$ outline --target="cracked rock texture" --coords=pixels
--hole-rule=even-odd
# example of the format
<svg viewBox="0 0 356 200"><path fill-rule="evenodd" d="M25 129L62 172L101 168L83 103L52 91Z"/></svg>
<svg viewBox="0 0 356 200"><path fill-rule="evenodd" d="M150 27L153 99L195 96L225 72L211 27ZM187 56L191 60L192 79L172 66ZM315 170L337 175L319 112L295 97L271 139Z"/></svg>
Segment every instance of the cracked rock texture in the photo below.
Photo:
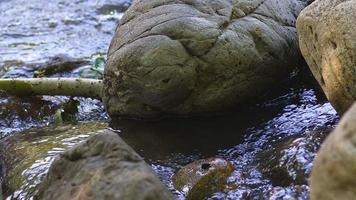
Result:
<svg viewBox="0 0 356 200"><path fill-rule="evenodd" d="M146 200L150 199L159 200L174 200L173 196L160 181L153 171L136 152L132 149L115 133L108 130L104 130L86 141L71 149L65 152L55 159L45 179L41 184L40 191L35 199L52 200L84 199L87 200Z"/></svg>
<svg viewBox="0 0 356 200"><path fill-rule="evenodd" d="M248 101L254 101L265 91L271 88L288 74L302 60L298 45L295 25L296 19L301 10L308 4L308 0L159 0L135 0L122 19L112 40L108 54L108 65L105 72L105 85L103 100L109 114L137 118L154 118L163 114L184 115L189 115L218 112Z"/></svg>
<svg viewBox="0 0 356 200"><path fill-rule="evenodd" d="M356 196L356 119L356 102L343 117L335 130L328 137L322 145L316 158L311 176L311 200L353 200Z"/></svg>
<svg viewBox="0 0 356 200"><path fill-rule="evenodd" d="M299 36L301 51L307 62L314 76L321 86L327 97L337 111L341 114L345 112L352 104L356 99L356 10L356 0L318 0L303 10L298 18L297 25Z"/></svg>

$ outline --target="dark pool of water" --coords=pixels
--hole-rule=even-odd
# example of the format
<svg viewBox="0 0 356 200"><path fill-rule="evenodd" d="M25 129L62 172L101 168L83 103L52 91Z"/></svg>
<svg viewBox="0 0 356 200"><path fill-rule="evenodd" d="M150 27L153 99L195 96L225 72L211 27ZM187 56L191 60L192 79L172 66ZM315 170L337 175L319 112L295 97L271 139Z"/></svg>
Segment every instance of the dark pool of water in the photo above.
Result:
<svg viewBox="0 0 356 200"><path fill-rule="evenodd" d="M337 114L321 93L315 82L308 73L302 70L293 74L276 89L264 94L265 100L261 103L240 108L222 116L188 119L168 119L157 122L145 122L112 120L111 126L119 131L122 137L149 162L160 177L176 195L178 199L184 199L184 196L172 188L171 176L179 168L197 159L217 156L222 157L232 162L236 169L229 181L237 185L236 189L223 193L217 193L210 199L287 199L291 197L298 199L308 199L308 191L307 178L312 168L312 161L321 142L339 120ZM32 77L37 68L57 56L63 54L84 62L65 72L52 74L51 76L76 76L79 68L89 64L99 55L105 54L118 20L129 4L129 0L112 1L108 0L55 0L48 2L37 0L0 0L0 73L0 77ZM55 123L53 114L67 97L37 97L19 98L0 94L0 139L20 131ZM109 119L100 101L80 98L81 105L76 117L76 121L108 121Z"/></svg>

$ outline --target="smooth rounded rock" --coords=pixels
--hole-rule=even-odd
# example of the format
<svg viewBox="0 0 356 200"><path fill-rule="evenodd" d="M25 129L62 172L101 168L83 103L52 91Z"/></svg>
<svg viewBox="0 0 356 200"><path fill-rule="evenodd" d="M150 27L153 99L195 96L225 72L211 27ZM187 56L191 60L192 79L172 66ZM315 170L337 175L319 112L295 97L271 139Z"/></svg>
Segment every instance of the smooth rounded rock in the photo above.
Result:
<svg viewBox="0 0 356 200"><path fill-rule="evenodd" d="M213 193L223 191L227 186L227 180L228 178L234 170L233 166L230 162L225 160L221 158L210 158L196 161L187 165L182 168L172 177L173 185L177 190L182 192L186 195L187 199L194 200L201 200L206 198L213 194Z"/></svg>
<svg viewBox="0 0 356 200"><path fill-rule="evenodd" d="M312 172L310 186L311 184L311 200L353 200L356 196L356 122L356 102L343 117L335 130L328 137L322 145L317 155Z"/></svg>
<svg viewBox="0 0 356 200"><path fill-rule="evenodd" d="M309 66L314 76L319 83L327 97L337 111L341 114L345 112L352 104L356 99L356 22L356 0L317 0L302 11L297 21L297 26L299 37L301 51Z"/></svg>
<svg viewBox="0 0 356 200"><path fill-rule="evenodd" d="M39 192L36 197L37 199L48 200L61 200L74 199L97 200L146 200L150 199L159 200L174 200L173 196L158 178L150 166L146 164L144 160L115 133L105 129L104 131L93 136L84 142L65 152L55 159L45 179L41 184Z"/></svg>
<svg viewBox="0 0 356 200"><path fill-rule="evenodd" d="M52 162L57 155L75 145L83 141L91 135L95 134L99 131L108 127L108 123L94 122L90 123L67 124L59 126L51 126L33 129L17 133L2 140L0 144L0 182L4 197L8 199L32 199L34 195L38 192L39 184L46 174Z"/></svg>
<svg viewBox="0 0 356 200"><path fill-rule="evenodd" d="M256 101L262 93L274 86L288 75L294 67L299 65L302 58L299 51L295 25L296 18L301 10L308 4L308 0L242 0L238 1L222 0L215 1L207 0L137 0L132 4L123 17L112 40L108 54L108 64L105 74L105 86L103 96L103 100L109 115L136 118L153 118L165 115L196 115L219 112L247 102Z"/></svg>

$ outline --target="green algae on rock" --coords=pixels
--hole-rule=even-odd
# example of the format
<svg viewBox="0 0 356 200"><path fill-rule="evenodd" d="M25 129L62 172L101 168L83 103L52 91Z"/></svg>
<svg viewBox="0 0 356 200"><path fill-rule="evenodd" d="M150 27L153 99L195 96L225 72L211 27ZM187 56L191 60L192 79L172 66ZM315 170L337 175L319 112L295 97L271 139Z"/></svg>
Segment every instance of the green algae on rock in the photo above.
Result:
<svg viewBox="0 0 356 200"><path fill-rule="evenodd" d="M37 192L37 187L48 169L55 156L72 146L77 144L96 132L97 131L107 128L107 123L80 123L76 125L69 124L60 126L52 126L21 132L6 138L2 141L0 159L4 164L5 170L5 174L2 185L4 196L10 196L14 198L29 198Z"/></svg>
<svg viewBox="0 0 356 200"><path fill-rule="evenodd" d="M228 161L221 158L211 158L199 160L185 166L178 171L172 178L173 184L176 189L186 194L188 200L201 200L213 194L213 193L223 191L227 186L227 179L232 173L234 169L233 165Z"/></svg>
<svg viewBox="0 0 356 200"><path fill-rule="evenodd" d="M174 200L173 196L158 178L150 166L146 164L144 160L114 132L106 130L101 133L94 135L87 140L59 155L54 161L46 177L41 184L39 192L36 196L36 199L47 200L63 200L74 199L99 200Z"/></svg>

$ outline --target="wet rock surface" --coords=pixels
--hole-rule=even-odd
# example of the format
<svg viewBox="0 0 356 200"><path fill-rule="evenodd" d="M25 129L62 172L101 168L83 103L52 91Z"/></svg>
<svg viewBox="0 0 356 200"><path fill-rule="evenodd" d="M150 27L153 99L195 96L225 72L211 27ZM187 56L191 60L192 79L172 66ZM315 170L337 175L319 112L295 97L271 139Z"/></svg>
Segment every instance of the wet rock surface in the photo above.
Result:
<svg viewBox="0 0 356 200"><path fill-rule="evenodd" d="M40 191L36 198L47 200L56 199L60 200L73 199L93 199L97 200L106 199L145 200L148 199L167 200L174 199L172 195L160 181L153 171L136 152L125 143L116 133L107 130L90 138L84 142L60 155L53 163L46 177L42 183Z"/></svg>
<svg viewBox="0 0 356 200"><path fill-rule="evenodd" d="M275 143L270 144L270 149L260 154L261 170L263 174L271 179L274 185L283 186L285 187L291 185L307 185L310 174L311 173L312 165L315 155L325 137L332 131L331 127L326 128L322 127L311 131L307 130L299 134L299 138L291 137L287 137Z"/></svg>
<svg viewBox="0 0 356 200"><path fill-rule="evenodd" d="M347 110L356 99L356 27L355 23L351 23L350 19L356 19L356 2L353 0L318 0L305 9L298 18L297 24L300 41L300 48L313 74L323 89L327 97L337 111L341 114Z"/></svg>
<svg viewBox="0 0 356 200"><path fill-rule="evenodd" d="M274 0L233 1L223 0L218 1L196 0L177 1L151 0L135 0L123 17L111 43L108 55L108 66L106 70L105 87L103 100L110 115L117 115L136 118L154 118L163 114L184 115L191 115L222 111L247 101L256 102L261 93L286 77L302 60L298 46L295 24L296 18L300 11L307 5L307 1L291 0L282 1Z"/></svg>
<svg viewBox="0 0 356 200"><path fill-rule="evenodd" d="M0 179L4 181L1 184L4 196L13 199L30 199L38 190L38 185L46 174L54 158L60 153L84 140L98 131L108 127L107 123L96 123L82 123L75 125L50 126L38 129L31 129L23 132L17 133L1 141L0 146L0 162L4 170Z"/></svg>
<svg viewBox="0 0 356 200"><path fill-rule="evenodd" d="M355 179L356 169L356 155L355 151L356 131L356 104L354 103L350 110L345 114L336 128L325 141L319 151L315 161L315 166L312 172L311 179L311 200L319 200L323 199L328 200L338 199L343 200L350 200L355 198L356 194L356 183Z"/></svg>
<svg viewBox="0 0 356 200"><path fill-rule="evenodd" d="M41 63L18 63L13 66L9 63L9 67L13 67L13 70L10 70L3 75L2 74L2 78L12 78L25 77L29 78L43 76L49 76L60 73L70 72L79 67L83 65L87 65L91 62L89 60L79 59L73 58L66 54L60 54L49 58L47 62Z"/></svg>
<svg viewBox="0 0 356 200"><path fill-rule="evenodd" d="M202 200L212 195L213 193L223 191L228 188L227 182L228 178L232 173L234 169L233 165L228 161L221 158L210 158L208 159L198 160L183 167L178 171L174 175L172 178L173 184L175 188L186 195L187 199L196 200Z"/></svg>

